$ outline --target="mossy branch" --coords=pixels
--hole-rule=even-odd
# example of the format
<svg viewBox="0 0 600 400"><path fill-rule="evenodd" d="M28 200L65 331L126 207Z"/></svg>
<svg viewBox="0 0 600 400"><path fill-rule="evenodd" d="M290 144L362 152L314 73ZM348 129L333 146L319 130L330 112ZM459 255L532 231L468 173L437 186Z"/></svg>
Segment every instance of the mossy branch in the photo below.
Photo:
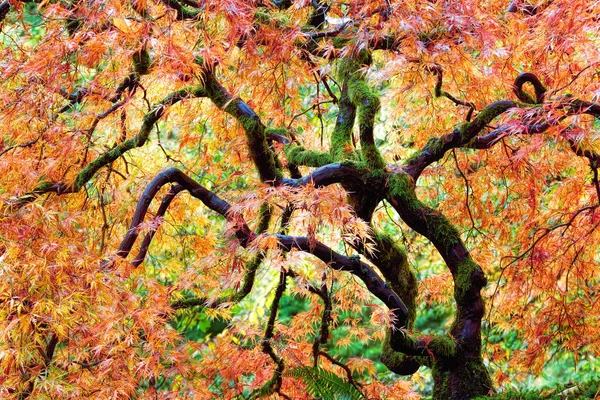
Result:
<svg viewBox="0 0 600 400"><path fill-rule="evenodd" d="M289 162L295 165L313 167L321 167L333 162L331 155L326 152L317 151L304 149L302 146L292 144L285 147L284 151Z"/></svg>
<svg viewBox="0 0 600 400"><path fill-rule="evenodd" d="M398 328L405 327L408 310L396 293L390 288L370 266L362 262L358 256L348 257L338 253L322 243L302 236L289 236L281 234L271 235L277 240L280 251L287 252L297 250L309 253L326 263L330 268L349 272L358 277L365 285L367 289L391 309L395 317ZM247 247L257 236L249 227L241 214L233 211L231 205L177 169L172 168L158 174L148 186L138 204L134 216L145 215L152 199L161 187L168 183L176 183L184 187L193 197L200 199L209 208L226 218L228 222L235 227L235 235L241 247ZM410 353L417 353L422 356L425 348L418 347L411 349L404 349Z"/></svg>
<svg viewBox="0 0 600 400"><path fill-rule="evenodd" d="M425 205L416 197L414 181L407 173L391 173L388 179L387 199L408 226L431 241L443 258L451 273L454 281L454 295L457 306L457 316L451 331L453 337L459 338L461 344L468 343L472 346L480 346L481 319L484 312L483 300L481 296L481 289L486 285L487 280L480 266L474 262L461 239L457 230L443 214Z"/></svg>
<svg viewBox="0 0 600 400"><path fill-rule="evenodd" d="M363 51L349 59L341 60L338 69L339 78L344 80L347 85L349 101L358 109L359 138L361 149L361 154L369 169L379 169L384 168L385 163L380 153L375 144L374 137L374 130L375 118L380 108L380 101L378 96L368 83L364 73L361 69L364 65L369 65L371 62L371 55L367 51Z"/></svg>
<svg viewBox="0 0 600 400"><path fill-rule="evenodd" d="M415 153L412 157L408 159L403 169L416 181L425 168L435 162L440 160L450 149L467 146L471 140L489 124L494 119L511 108L516 107L517 103L507 100L504 100L493 103L478 113L474 120L466 122L461 124L450 133L437 138L431 138L423 148Z"/></svg>
<svg viewBox="0 0 600 400"><path fill-rule="evenodd" d="M144 44L140 49L133 54L132 58L134 70L135 73L140 76L145 75L149 73L152 62L149 52Z"/></svg>
<svg viewBox="0 0 600 400"><path fill-rule="evenodd" d="M406 252L396 242L391 236L376 231L373 237L375 248L373 252L366 252L363 246L359 244L355 247L372 262L379 269L394 291L402 299L408 310L408 315L404 335L402 342L396 341L395 350L391 346L391 331L387 334L382 346L381 361L392 371L401 375L413 375L422 364L427 364L427 360L423 357L417 357L405 354L398 350L405 346L409 348L425 345L408 332L413 328L416 315L416 300L418 293L418 283L416 277L409 264Z"/></svg>
<svg viewBox="0 0 600 400"><path fill-rule="evenodd" d="M406 354L402 351L403 348L420 347L425 348L425 344L423 340L419 341L407 332L403 332L404 336L400 342L397 339L393 349L392 344L392 332L388 331L387 335L382 344L382 349L380 357L380 361L389 369L395 373L401 375L411 375L415 373L422 364L426 363L425 357L414 356Z"/></svg>
<svg viewBox="0 0 600 400"><path fill-rule="evenodd" d="M41 182L30 192L22 196L10 205L14 207L20 207L34 200L43 194L52 192L57 194L74 193L80 191L102 167L106 166L113 162L127 152L135 148L143 146L145 144L154 125L164 114L168 107L180 101L190 98L206 97L206 92L202 86L193 86L171 93L152 107L151 111L146 114L143 119L142 125L137 135L121 143L109 150L101 154L85 166L77 175L73 183L69 184L62 182L56 183L45 181Z"/></svg>
<svg viewBox="0 0 600 400"><path fill-rule="evenodd" d="M353 128L356 116L356 107L350 99L348 92L348 83L344 79L341 94L339 101L339 109L335 125L330 142L330 154L333 161L338 161L350 159L355 159L353 139Z"/></svg>
<svg viewBox="0 0 600 400"><path fill-rule="evenodd" d="M530 104L540 104L544 102L544 98L547 90L541 82L537 76L529 72L525 72L518 75L513 85L513 91L520 101ZM535 98L534 98L523 90L524 83L530 83L534 88L535 94Z"/></svg>
<svg viewBox="0 0 600 400"><path fill-rule="evenodd" d="M269 182L274 183L281 180L282 174L274 155L267 142L265 128L258 115L241 99L233 96L217 81L211 68L204 67L204 79L207 95L215 105L234 117L242 126L245 132L246 140L250 156L257 168L262 182Z"/></svg>

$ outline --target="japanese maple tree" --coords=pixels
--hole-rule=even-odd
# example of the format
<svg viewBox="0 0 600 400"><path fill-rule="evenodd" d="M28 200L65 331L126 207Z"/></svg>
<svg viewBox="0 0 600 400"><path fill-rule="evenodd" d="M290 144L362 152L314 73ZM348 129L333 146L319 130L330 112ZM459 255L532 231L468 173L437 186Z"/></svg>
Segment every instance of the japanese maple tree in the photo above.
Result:
<svg viewBox="0 0 600 400"><path fill-rule="evenodd" d="M492 394L498 385L527 373L538 374L556 350L571 352L578 358L599 355L600 182L598 178L600 97L600 3L566 0L519 1L267 0L3 1L1 5L0 197L3 204L0 234L0 390L1 398L307 398L318 390L370 398L417 398L408 380L383 379L367 357L344 358L334 351L358 340L366 348L381 343L380 361L393 373L412 376L423 365L432 373L434 399L465 399ZM453 308L454 316L440 334L425 335L414 326L419 309L440 303ZM176 322L202 314L228 324L217 336L192 341ZM499 341L485 342L485 334L515 331L523 346L508 352ZM285 296L306 301L310 307L290 317L279 318ZM419 280L425 258L445 269ZM348 336L331 335L334 329L346 326Z"/></svg>

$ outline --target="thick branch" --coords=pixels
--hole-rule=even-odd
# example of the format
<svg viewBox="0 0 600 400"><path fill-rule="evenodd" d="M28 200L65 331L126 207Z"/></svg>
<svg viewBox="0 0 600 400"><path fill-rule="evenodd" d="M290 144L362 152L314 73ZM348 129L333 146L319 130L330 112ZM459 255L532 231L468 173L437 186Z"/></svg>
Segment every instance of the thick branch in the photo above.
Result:
<svg viewBox="0 0 600 400"><path fill-rule="evenodd" d="M392 347L407 354L420 355L426 355L427 353L423 342L412 339L408 340L405 332L399 329L406 326L409 311L400 298L379 276L370 266L360 261L358 256L347 257L336 252L322 243L313 239L305 237L278 234L273 236L277 239L280 250L287 252L295 249L312 254L335 269L349 272L361 279L369 291L382 301L393 313L395 317L392 339ZM148 186L138 203L128 235L127 243L133 238L137 237L137 227L145 215L151 201L161 187L168 183L176 183L184 187L194 197L200 200L210 209L225 217L233 226L237 239L242 247L247 247L257 236L248 226L241 214L231 210L231 205L193 180L182 172L173 168L160 173Z"/></svg>
<svg viewBox="0 0 600 400"><path fill-rule="evenodd" d="M265 132L265 127L256 113L243 101L239 98L232 96L216 79L210 69L205 69L205 82L207 95L217 107L221 108L229 114L235 117L245 130L247 145L250 152L250 156L257 168L262 182L278 182L282 176L281 173L277 167L274 155L267 143Z"/></svg>
<svg viewBox="0 0 600 400"><path fill-rule="evenodd" d="M524 135L530 135L539 134L544 132L554 125L548 122L543 122L521 127L516 131L514 125L502 125L485 135L473 138L465 147L477 149L489 149L505 137L517 134ZM573 128L567 128L560 135L567 140L572 151L578 156L588 158L592 162L600 163L600 154L588 149L582 149L580 145L570 134Z"/></svg>
<svg viewBox="0 0 600 400"><path fill-rule="evenodd" d="M327 4L323 4L318 0L311 0L311 4L314 9L309 21L308 20L308 25L316 28L320 28L324 24L326 19L326 15L329 10L330 6Z"/></svg>
<svg viewBox="0 0 600 400"><path fill-rule="evenodd" d="M341 164L329 164L316 169L310 174L304 177L295 179L289 178L283 178L282 183L287 186L296 187L304 186L308 184L312 184L316 187L322 187L337 183L345 185L360 186L364 186L364 173L347 163Z"/></svg>
<svg viewBox="0 0 600 400"><path fill-rule="evenodd" d="M304 149L302 146L292 144L285 147L284 150L289 163L297 166L320 167L329 164L333 161L329 153L325 152Z"/></svg>
<svg viewBox="0 0 600 400"><path fill-rule="evenodd" d="M374 137L374 129L375 119L380 107L380 101L376 91L371 88L362 69L366 65L371 65L371 54L367 51L362 51L350 58L341 60L338 69L339 78L344 82L345 87L347 86L349 100L358 110L359 137L361 148L361 154L368 167L372 169L379 169L384 168L385 164L383 159L375 144ZM337 146L334 151L338 154L344 150L339 148L340 145L349 146L345 143L333 143L334 136L332 138L332 147ZM345 126L342 132L346 132L349 128L351 133L352 124ZM340 111L342 111L341 104L340 105ZM347 140L347 135L343 139Z"/></svg>
<svg viewBox="0 0 600 400"><path fill-rule="evenodd" d="M407 320L407 329L412 330L416 316L416 300L418 293L418 283L416 277L409 264L406 253L390 236L382 233L375 233L374 238L375 250L368 253L360 243L353 244L358 251L369 259L381 272L384 277L389 283L394 292L398 294L408 309L409 313ZM389 333L382 345L381 361L392 371L401 375L411 375L416 372L421 365L422 358L407 355L393 350L390 342L391 336Z"/></svg>
<svg viewBox="0 0 600 400"><path fill-rule="evenodd" d="M0 3L0 22L2 22L10 10L10 2L7 0L5 0Z"/></svg>
<svg viewBox="0 0 600 400"><path fill-rule="evenodd" d="M522 102L532 104L540 104L544 102L544 98L546 91L546 89L536 75L529 72L525 72L518 75L513 85L513 90L515 94ZM530 83L534 87L536 98L532 98L530 95L523 91L523 86L525 83Z"/></svg>
<svg viewBox="0 0 600 400"><path fill-rule="evenodd" d="M457 316L452 332L455 337L469 342L471 346L480 347L480 330L484 307L480 291L486 285L487 280L481 268L473 261L464 245L456 228L439 212L427 206L417 199L414 189L414 182L409 175L401 173L394 173L389 175L388 182L387 199L399 214L402 219L409 227L425 237L432 242L444 260L451 272L455 283L454 295L457 306Z"/></svg>
<svg viewBox="0 0 600 400"><path fill-rule="evenodd" d="M330 146L330 153L333 160L338 161L345 159L352 159L354 146L353 141L353 129L356 116L356 107L350 99L348 92L348 82L344 78L339 103L339 109L334 129L331 137Z"/></svg>

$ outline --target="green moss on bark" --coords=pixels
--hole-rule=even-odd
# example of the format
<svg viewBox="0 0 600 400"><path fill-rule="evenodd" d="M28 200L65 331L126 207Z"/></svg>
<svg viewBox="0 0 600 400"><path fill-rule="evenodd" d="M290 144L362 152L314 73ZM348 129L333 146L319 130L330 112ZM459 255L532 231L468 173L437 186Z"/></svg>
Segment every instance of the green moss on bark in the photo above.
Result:
<svg viewBox="0 0 600 400"><path fill-rule="evenodd" d="M487 125L498 116L509 109L515 107L515 103L508 101L498 101L479 112L473 121L467 122L457 128L460 133L461 143L464 144L468 142Z"/></svg>
<svg viewBox="0 0 600 400"><path fill-rule="evenodd" d="M332 158L330 153L311 150L305 150L303 147L291 144L285 147L284 151L289 162L296 165L300 165L312 167L319 167L333 162Z"/></svg>
<svg viewBox="0 0 600 400"><path fill-rule="evenodd" d="M455 356L457 351L456 344L452 338L446 334L441 335L437 335L429 342L428 347L433 354L435 358L449 359Z"/></svg>
<svg viewBox="0 0 600 400"><path fill-rule="evenodd" d="M330 145L330 154L333 161L353 160L357 158L354 152L353 135L353 129L356 116L356 107L350 100L348 93L348 83L344 81L339 102L339 110L334 129L331 136Z"/></svg>
<svg viewBox="0 0 600 400"><path fill-rule="evenodd" d="M475 292L479 292L482 287L486 285L487 281L480 266L472 260L469 256L467 259L458 265L454 280L455 287L454 294L456 302L460 306L465 306L471 303Z"/></svg>
<svg viewBox="0 0 600 400"><path fill-rule="evenodd" d="M461 357L460 354L449 359L440 358L433 361L432 372L434 380L434 389L432 397L433 400L465 400L493 393L493 388L490 376L480 356L471 357L467 356Z"/></svg>
<svg viewBox="0 0 600 400"><path fill-rule="evenodd" d="M386 367L395 373L401 375L411 375L415 373L423 362L419 360L420 357L407 356L406 354L393 350L390 343L391 339L391 332L388 332L382 344L382 348L380 360ZM407 347L411 347L416 344L416 340L407 334L406 337L406 343Z"/></svg>
<svg viewBox="0 0 600 400"><path fill-rule="evenodd" d="M234 116L242 126L246 135L246 140L251 157L257 168L262 181L275 181L281 179L283 175L281 171L278 167L274 156L267 143L264 126L257 115L240 99L236 98L229 100L224 109L229 114ZM215 93L214 90L211 94L211 100L217 104L222 103L228 96L223 93Z"/></svg>
<svg viewBox="0 0 600 400"><path fill-rule="evenodd" d="M266 128L265 130L265 134L266 136L273 135L278 135L286 137L288 137L288 130L285 128L279 127L281 128Z"/></svg>
<svg viewBox="0 0 600 400"><path fill-rule="evenodd" d="M417 210L420 204L414 193L415 189L415 184L411 177L406 174L393 174L389 176L388 183L388 196L392 198L397 198L411 211Z"/></svg>
<svg viewBox="0 0 600 400"><path fill-rule="evenodd" d="M399 246L395 242L389 235L381 233L376 233L374 237L377 252L370 258L379 269L394 291L401 299L407 308L409 313L407 319L407 324L406 328L412 329L416 314L416 298L418 294L418 283L415 275L408 261L406 252Z"/></svg>
<svg viewBox="0 0 600 400"><path fill-rule="evenodd" d="M418 293L418 283L415 275L408 261L407 254L394 240L391 236L381 233L375 233L374 238L376 251L368 257L379 269L394 291L402 300L408 311L405 329L409 332L413 327L416 315L416 300ZM391 348L390 342L391 338L391 331L389 331L383 343L380 360L393 372L403 375L413 374L425 360L421 357L408 356ZM399 343L407 348L414 348L418 341L407 333L404 337L405 343Z"/></svg>
<svg viewBox="0 0 600 400"><path fill-rule="evenodd" d="M419 201L414 191L415 185L411 177L406 174L391 174L388 180L388 198L401 214L402 218L414 224L414 228L421 234L430 239L442 254L448 254L454 246L460 242L460 236L458 231L442 214Z"/></svg>
<svg viewBox="0 0 600 400"><path fill-rule="evenodd" d="M134 53L132 58L133 60L134 72L139 76L147 74L149 72L151 64L151 59L148 50L144 47Z"/></svg>
<svg viewBox="0 0 600 400"><path fill-rule="evenodd" d="M340 60L337 71L339 79L344 81L344 87L347 91L349 103L358 109L358 118L361 155L370 169L380 169L384 167L385 163L379 151L375 145L374 138L374 128L375 118L380 108L380 100L375 90L367 83L365 75L361 69L363 65L368 65L372 62L370 53L367 51L361 51L360 53L348 59ZM349 136L343 137L347 141ZM349 128L345 130L352 132Z"/></svg>

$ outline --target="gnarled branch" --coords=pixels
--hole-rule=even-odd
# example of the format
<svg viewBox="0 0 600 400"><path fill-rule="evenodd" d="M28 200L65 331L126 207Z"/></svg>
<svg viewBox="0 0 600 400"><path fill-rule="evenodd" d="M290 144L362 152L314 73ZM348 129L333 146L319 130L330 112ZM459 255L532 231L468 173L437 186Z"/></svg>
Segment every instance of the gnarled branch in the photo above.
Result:
<svg viewBox="0 0 600 400"><path fill-rule="evenodd" d="M276 234L271 236L276 238L280 249L285 252L298 250L312 254L333 269L349 272L361 279L368 290L385 304L394 313L394 326L392 333L391 345L396 350L407 354L424 356L428 354L425 344L422 340L410 338L405 331L400 330L406 325L409 312L401 299L388 285L373 268L361 261L358 256L347 257L334 251L323 243L307 237ZM200 200L210 209L225 217L233 227L237 239L242 247L246 247L258 237L248 226L241 214L232 210L231 205L177 169L173 168L161 173L150 183L138 203L131 226L128 233L127 243L137 236L136 230L145 215L152 200L160 188L168 183L176 183L182 186L194 197Z"/></svg>

